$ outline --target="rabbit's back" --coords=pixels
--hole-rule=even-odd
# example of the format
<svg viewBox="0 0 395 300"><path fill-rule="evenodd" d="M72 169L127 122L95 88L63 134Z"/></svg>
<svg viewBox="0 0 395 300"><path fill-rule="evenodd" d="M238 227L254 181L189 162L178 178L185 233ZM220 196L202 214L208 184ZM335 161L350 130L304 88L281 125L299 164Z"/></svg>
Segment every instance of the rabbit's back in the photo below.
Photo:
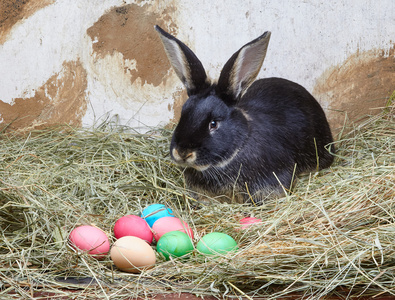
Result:
<svg viewBox="0 0 395 300"><path fill-rule="evenodd" d="M266 153L271 152L283 158L280 152L285 151L284 156L290 156L297 165L297 173L329 167L333 161L333 156L324 147L333 142L331 131L323 110L320 105L312 95L304 88L298 84L288 80L280 78L267 78L255 81L246 92L240 100L239 107L246 112L250 120L252 134L257 136L252 142L260 140L260 148Z"/></svg>

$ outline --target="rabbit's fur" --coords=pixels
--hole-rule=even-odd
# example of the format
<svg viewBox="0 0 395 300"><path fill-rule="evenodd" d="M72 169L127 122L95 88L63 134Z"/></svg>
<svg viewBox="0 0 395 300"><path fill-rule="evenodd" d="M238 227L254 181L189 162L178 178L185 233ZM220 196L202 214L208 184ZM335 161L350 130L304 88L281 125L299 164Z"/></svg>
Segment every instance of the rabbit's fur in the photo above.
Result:
<svg viewBox="0 0 395 300"><path fill-rule="evenodd" d="M186 167L184 173L187 186L198 195L219 196L226 195L230 197L240 194L243 202L252 201L259 204L269 195L281 195L285 191L290 189L296 175L329 167L333 161L333 156L325 147L333 142L331 131L322 108L312 95L303 87L293 82L279 78L268 78L254 81L263 63L270 38L270 32L266 32L261 36L245 45L230 58L223 68L217 83L210 82L200 61L186 45L157 26L156 27L170 62L178 76L185 86L189 97L182 109L180 120L173 134L170 149L171 156L176 163ZM334 153L334 147L330 144L329 149Z"/></svg>

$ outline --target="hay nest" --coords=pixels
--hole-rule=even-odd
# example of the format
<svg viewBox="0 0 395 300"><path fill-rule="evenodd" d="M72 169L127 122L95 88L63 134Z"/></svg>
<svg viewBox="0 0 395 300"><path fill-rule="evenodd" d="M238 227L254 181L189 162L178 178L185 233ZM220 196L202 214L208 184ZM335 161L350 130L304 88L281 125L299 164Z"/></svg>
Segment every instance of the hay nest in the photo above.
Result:
<svg viewBox="0 0 395 300"><path fill-rule="evenodd" d="M394 106L388 106L381 114L371 117L335 142L338 149L335 163L330 169L301 177L293 194L255 207L246 205L217 203L194 210L194 200L189 198L183 182L182 171L172 164L168 155L170 131L162 129L145 134L134 134L124 128L107 124L93 130L77 129L66 127L36 131L26 136L1 133L0 141L0 298L11 294L32 299L36 291L47 292L54 296L82 299L120 299L149 296L159 293L175 293L188 292L203 296L208 295L251 298L258 296L273 299L295 294L316 298L347 292L356 296L365 295L395 294L395 146ZM173 259L167 262L159 255L155 267L140 274L129 274L118 271L108 257L100 262L86 254L77 253L67 242L68 233L79 224L93 224L103 229L111 237L114 221L126 214L139 214L143 208L152 203L165 203L193 228L196 242L207 232L218 231L231 235L239 244L239 251L215 258L203 257L195 252L187 259ZM245 230L239 230L239 219L249 214L264 221Z"/></svg>

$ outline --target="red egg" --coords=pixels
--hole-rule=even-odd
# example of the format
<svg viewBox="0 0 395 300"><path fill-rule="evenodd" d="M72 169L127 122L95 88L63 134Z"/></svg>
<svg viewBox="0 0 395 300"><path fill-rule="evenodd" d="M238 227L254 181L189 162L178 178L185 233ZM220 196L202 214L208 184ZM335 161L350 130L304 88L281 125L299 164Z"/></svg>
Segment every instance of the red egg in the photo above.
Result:
<svg viewBox="0 0 395 300"><path fill-rule="evenodd" d="M242 223L241 229L246 229L250 226L255 223L261 223L262 221L263 220L253 217L248 217L244 218L239 221L240 223L241 225Z"/></svg>
<svg viewBox="0 0 395 300"><path fill-rule="evenodd" d="M153 224L152 229L153 230L156 241L159 241L160 237L166 233L168 232L175 231L180 231L185 233L188 234L191 239L193 239L193 232L186 222L175 217L164 217L159 219Z"/></svg>
<svg viewBox="0 0 395 300"><path fill-rule="evenodd" d="M149 226L145 220L138 216L134 215L126 215L117 220L114 226L114 234L117 239L126 236L133 236L138 237L148 242L148 243L152 243L153 238L153 234Z"/></svg>
<svg viewBox="0 0 395 300"><path fill-rule="evenodd" d="M110 243L108 238L105 232L100 229L96 227L87 225L83 225L75 228L71 232L69 236L69 240L73 247L86 252L94 257L98 259L104 258L110 250Z"/></svg>

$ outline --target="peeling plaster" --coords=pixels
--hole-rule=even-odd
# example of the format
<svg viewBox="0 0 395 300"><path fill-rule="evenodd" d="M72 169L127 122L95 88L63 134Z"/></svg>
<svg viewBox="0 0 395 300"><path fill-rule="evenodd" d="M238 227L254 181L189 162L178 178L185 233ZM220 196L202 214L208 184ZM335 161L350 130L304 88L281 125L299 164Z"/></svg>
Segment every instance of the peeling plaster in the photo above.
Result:
<svg viewBox="0 0 395 300"><path fill-rule="evenodd" d="M11 104L0 101L0 128L19 129L29 130L31 129L59 124L67 124L75 126L81 126L83 117L87 108L87 103L85 97L85 91L87 86L86 71L78 60L74 62L64 62L62 71L50 77L46 83L35 91L34 96L26 98L15 98Z"/></svg>
<svg viewBox="0 0 395 300"><path fill-rule="evenodd" d="M5 0L0 2L0 121L4 124L11 121L14 126L32 126L60 121L90 126L113 115L121 123L136 127L160 126L177 121L182 105L186 98L185 90L168 63L152 25L159 24L188 45L203 63L209 76L217 78L222 66L235 51L267 30L273 31L266 59L258 78L275 76L289 79L301 84L314 94L323 105L333 128L341 126L345 112L351 118L355 119L383 103L393 87L391 63L395 32L395 1L381 0L379 6L372 0L351 1L336 0L323 2L289 0L286 4L272 0L230 0L225 3L206 0L199 1L159 0L106 0L100 1L70 0ZM63 119L49 108L55 96L66 95L66 71L75 72L84 69L86 84L79 85L87 108L77 105L75 111L76 119ZM15 116L28 122L14 121ZM52 81L59 85L49 88ZM74 103L72 98L63 101Z"/></svg>

